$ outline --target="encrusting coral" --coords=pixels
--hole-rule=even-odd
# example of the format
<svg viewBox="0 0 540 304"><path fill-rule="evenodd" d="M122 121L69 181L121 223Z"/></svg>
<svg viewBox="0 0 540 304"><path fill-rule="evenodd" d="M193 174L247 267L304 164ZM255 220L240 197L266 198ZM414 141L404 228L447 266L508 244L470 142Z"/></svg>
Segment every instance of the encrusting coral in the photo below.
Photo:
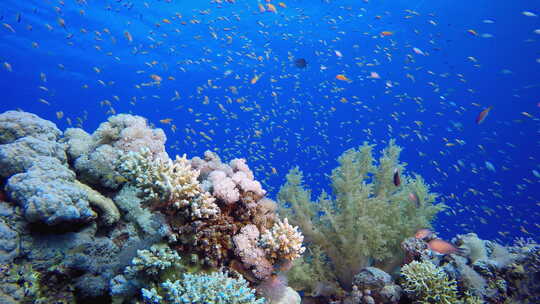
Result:
<svg viewBox="0 0 540 304"><path fill-rule="evenodd" d="M279 191L278 200L284 208L280 209L293 225L299 226L309 246L312 244L318 246L331 263L330 267L338 280L341 287L347 290L351 289L354 275L363 268L374 265L383 268L396 267L401 260L400 242L405 238L412 235L420 228L429 227L436 214L445 207L441 204L434 204L436 195L429 192L429 187L420 176L409 177L403 174L405 165L397 160L401 150L391 139L388 148L384 149L377 165L373 165L372 145L364 144L357 149L346 150L338 159L340 166L333 170L331 177L334 198L323 191L317 202L311 202L311 191L303 189L303 177L299 168L294 168L287 174L287 182ZM396 170L401 174L401 183L397 185L392 181ZM317 258L310 262L318 262Z"/></svg>

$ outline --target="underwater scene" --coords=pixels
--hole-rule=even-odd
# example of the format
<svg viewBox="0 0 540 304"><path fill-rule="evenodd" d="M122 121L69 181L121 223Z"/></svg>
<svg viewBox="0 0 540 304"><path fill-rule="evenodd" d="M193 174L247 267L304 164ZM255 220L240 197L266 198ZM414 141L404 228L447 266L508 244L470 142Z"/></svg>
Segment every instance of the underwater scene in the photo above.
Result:
<svg viewBox="0 0 540 304"><path fill-rule="evenodd" d="M521 0L438 1L411 0L1 0L0 15L0 303L230 304L342 304L409 303L478 304L540 303L540 2Z"/></svg>

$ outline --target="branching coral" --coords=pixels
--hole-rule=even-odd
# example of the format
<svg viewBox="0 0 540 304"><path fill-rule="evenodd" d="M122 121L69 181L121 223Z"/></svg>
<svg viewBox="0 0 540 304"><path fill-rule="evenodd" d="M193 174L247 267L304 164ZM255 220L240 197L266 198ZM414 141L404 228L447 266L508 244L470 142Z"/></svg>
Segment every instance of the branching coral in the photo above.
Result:
<svg viewBox="0 0 540 304"><path fill-rule="evenodd" d="M302 245L303 239L303 235L298 231L298 227L295 227L289 224L286 217L283 222L279 220L275 223L271 230L266 231L262 236L260 242L263 248L264 247L267 254L273 261L277 261L278 258L283 258L291 261L301 256L305 249Z"/></svg>
<svg viewBox="0 0 540 304"><path fill-rule="evenodd" d="M241 278L236 279L228 277L226 273L214 273L207 275L198 275L186 273L181 280L172 281L168 280L161 284L159 288L143 289L143 297L149 303L162 304L171 303L204 303L227 304L262 304L265 300L256 298L254 290L248 287L247 281Z"/></svg>
<svg viewBox="0 0 540 304"><path fill-rule="evenodd" d="M405 238L414 234L417 229L430 226L430 222L438 212L445 207L441 204L433 205L436 195L429 192L429 188L420 176L411 177L403 175L405 164L399 162L398 158L401 150L392 140L382 154L377 165L373 165L372 145L364 144L358 149L349 149L338 158L340 166L333 170L331 177L334 198L323 191L317 202L311 202L311 192L303 188L303 176L298 168L292 169L287 176L287 183L279 190L278 199L283 206L291 205L280 210L294 225L298 225L305 236L306 242L318 245L329 259L341 286L350 290L353 277L361 268L379 264L391 265L400 259L400 242ZM395 168L401 173L401 185L397 186L392 182Z"/></svg>
<svg viewBox="0 0 540 304"><path fill-rule="evenodd" d="M430 262L426 261L422 262L414 261L402 267L401 272L401 276L403 279L401 286L408 295L415 300L415 303L432 303L451 304L458 303L457 284L455 280L449 278L445 272Z"/></svg>
<svg viewBox="0 0 540 304"><path fill-rule="evenodd" d="M138 188L142 190L144 194L143 199L147 201L159 201L164 202L178 209L186 208L190 209L190 216L197 218L208 218L217 214L219 210L212 197L207 192L203 191L198 180L199 171L192 169L185 155L181 158L177 156L175 161L168 159L163 160L159 158L152 159L150 150L143 147L140 152L130 152L121 158L119 164L119 170L124 177Z"/></svg>

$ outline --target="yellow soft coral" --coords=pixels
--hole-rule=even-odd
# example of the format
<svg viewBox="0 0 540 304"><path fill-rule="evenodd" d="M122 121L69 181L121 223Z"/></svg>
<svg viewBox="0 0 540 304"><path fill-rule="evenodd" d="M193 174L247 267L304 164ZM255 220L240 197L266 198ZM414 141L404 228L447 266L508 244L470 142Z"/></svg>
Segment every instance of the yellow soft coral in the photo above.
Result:
<svg viewBox="0 0 540 304"><path fill-rule="evenodd" d="M289 218L291 224L299 226L307 242L319 246L329 260L342 288L351 289L353 278L362 268L373 265L390 271L401 259L400 241L414 234L417 229L430 226L430 222L438 212L444 208L443 204L434 205L435 195L428 192L429 188L420 176L411 177L403 175L405 164L397 161L401 150L392 139L375 166L372 154L373 145L364 144L358 149L347 150L338 159L340 166L333 170L331 177L332 183L333 197L323 191L317 202L311 202L311 192L303 188L303 176L298 168L292 169L287 176L287 183L279 190L278 199L283 206L291 205L281 209L282 213ZM392 182L395 168L401 173L401 185L397 186ZM412 201L411 196L417 198Z"/></svg>

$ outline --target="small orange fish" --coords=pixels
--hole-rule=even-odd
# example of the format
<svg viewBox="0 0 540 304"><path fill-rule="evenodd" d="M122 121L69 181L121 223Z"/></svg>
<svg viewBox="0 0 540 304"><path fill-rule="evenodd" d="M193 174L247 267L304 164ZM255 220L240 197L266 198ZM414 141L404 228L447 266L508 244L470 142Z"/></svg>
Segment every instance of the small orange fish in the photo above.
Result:
<svg viewBox="0 0 540 304"><path fill-rule="evenodd" d="M428 242L428 247L432 250L441 254L449 254L458 253L459 249L455 246L452 244L441 239L434 239Z"/></svg>
<svg viewBox="0 0 540 304"><path fill-rule="evenodd" d="M250 81L251 85L252 84L258 83L257 82L260 78L260 76L259 75L255 75Z"/></svg>
<svg viewBox="0 0 540 304"><path fill-rule="evenodd" d="M283 8L286 8L287 7L285 3L283 2L279 2L278 5Z"/></svg>
<svg viewBox="0 0 540 304"><path fill-rule="evenodd" d="M161 118L160 123L167 124L171 123L173 119L171 118L165 118L167 119L162 119Z"/></svg>
<svg viewBox="0 0 540 304"><path fill-rule="evenodd" d="M350 79L346 77L346 76L342 74L337 74L335 78L338 80L345 81L350 81Z"/></svg>
<svg viewBox="0 0 540 304"><path fill-rule="evenodd" d="M477 124L481 124L486 118L492 108L492 106L489 106L489 107L480 112L478 116L477 116L475 121L476 121Z"/></svg>
<svg viewBox="0 0 540 304"><path fill-rule="evenodd" d="M424 228L420 229L415 233L415 238L418 239L424 239L432 235L433 233L430 229Z"/></svg>
<svg viewBox="0 0 540 304"><path fill-rule="evenodd" d="M151 74L150 76L154 81L159 83L160 82L162 81L162 77L159 77L161 76L155 74Z"/></svg>
<svg viewBox="0 0 540 304"><path fill-rule="evenodd" d="M394 34L394 33L390 31L383 31L379 34L382 34L380 35L384 37L391 36Z"/></svg>
<svg viewBox="0 0 540 304"><path fill-rule="evenodd" d="M13 27L9 24L5 23L1 24L8 30L12 32L13 33L15 33L15 31Z"/></svg>
<svg viewBox="0 0 540 304"><path fill-rule="evenodd" d="M124 34L125 38L130 42L134 41L133 40L133 38L131 34L129 33L131 32L125 31Z"/></svg>
<svg viewBox="0 0 540 304"><path fill-rule="evenodd" d="M415 205L418 209L420 206L420 200L418 196L415 192L410 192L408 196L410 202L415 203Z"/></svg>
<svg viewBox="0 0 540 304"><path fill-rule="evenodd" d="M259 3L258 4L259 12L262 13L264 13L266 10L263 4Z"/></svg>
<svg viewBox="0 0 540 304"><path fill-rule="evenodd" d="M370 72L370 76L369 78L375 79L379 79L381 78L379 74L376 72Z"/></svg>
<svg viewBox="0 0 540 304"><path fill-rule="evenodd" d="M59 25L64 28L66 27L65 20L62 18L58 18L57 20Z"/></svg>
<svg viewBox="0 0 540 304"><path fill-rule="evenodd" d="M162 22L167 24L171 24L171 21L169 19L165 18L161 20L163 21Z"/></svg>
<svg viewBox="0 0 540 304"><path fill-rule="evenodd" d="M267 3L267 10L268 12L277 13L277 8L272 4L271 3Z"/></svg>
<svg viewBox="0 0 540 304"><path fill-rule="evenodd" d="M478 34L475 30L471 29L467 30L467 32L474 36L478 36Z"/></svg>

